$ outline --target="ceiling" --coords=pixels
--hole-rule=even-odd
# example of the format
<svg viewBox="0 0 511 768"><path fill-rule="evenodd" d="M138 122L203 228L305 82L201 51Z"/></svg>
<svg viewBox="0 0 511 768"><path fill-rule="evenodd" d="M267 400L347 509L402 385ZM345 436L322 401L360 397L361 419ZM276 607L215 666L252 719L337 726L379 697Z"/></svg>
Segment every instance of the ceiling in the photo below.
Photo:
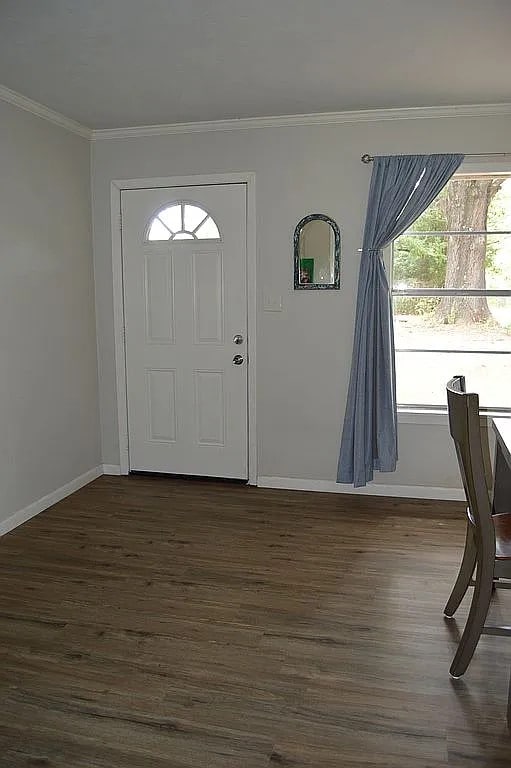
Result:
<svg viewBox="0 0 511 768"><path fill-rule="evenodd" d="M102 128L261 116L398 107L511 102L511 0L287 0L21 0L0 0L0 83L87 126Z"/></svg>

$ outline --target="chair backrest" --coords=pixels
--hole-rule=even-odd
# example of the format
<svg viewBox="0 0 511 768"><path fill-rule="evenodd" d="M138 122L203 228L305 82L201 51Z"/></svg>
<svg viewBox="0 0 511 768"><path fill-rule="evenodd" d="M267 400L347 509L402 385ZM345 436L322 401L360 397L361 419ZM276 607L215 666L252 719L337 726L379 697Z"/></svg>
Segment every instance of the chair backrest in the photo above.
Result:
<svg viewBox="0 0 511 768"><path fill-rule="evenodd" d="M479 396L475 393L466 393L465 376L457 375L446 384L450 433L454 442L459 466L471 519L475 526L476 540L486 556L495 556L495 533L491 517L492 509L486 481L483 449L481 435L479 404Z"/></svg>

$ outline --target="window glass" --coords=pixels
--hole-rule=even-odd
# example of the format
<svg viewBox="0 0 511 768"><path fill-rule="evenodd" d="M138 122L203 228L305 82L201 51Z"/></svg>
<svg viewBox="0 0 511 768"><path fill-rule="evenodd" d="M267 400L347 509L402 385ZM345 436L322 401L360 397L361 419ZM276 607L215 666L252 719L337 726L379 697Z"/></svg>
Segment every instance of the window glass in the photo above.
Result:
<svg viewBox="0 0 511 768"><path fill-rule="evenodd" d="M174 240L183 240L220 239L220 233L218 227L209 214L199 206L189 203L179 202L162 209L151 221L147 231L147 240L151 241Z"/></svg>
<svg viewBox="0 0 511 768"><path fill-rule="evenodd" d="M181 205L173 205L160 212L158 216L168 228L173 233L180 231L182 228L182 210Z"/></svg>
<svg viewBox="0 0 511 768"><path fill-rule="evenodd" d="M398 403L406 407L425 407L442 408L446 407L446 397L445 386L449 379L458 374L463 374L466 378L467 390L478 392L481 409L490 409L500 408L511 409L511 355L506 354L498 355L479 353L472 354L451 352L424 352L418 353L396 352L397 386L397 395Z"/></svg>
<svg viewBox="0 0 511 768"><path fill-rule="evenodd" d="M175 234L173 239L176 240L191 240L195 239L193 234L191 233L186 232L182 231Z"/></svg>
<svg viewBox="0 0 511 768"><path fill-rule="evenodd" d="M460 174L453 177L433 203L408 231L393 242L392 284L396 355L397 395L399 405L446 406L445 384L454 374L465 374L469 390L480 392L480 406L488 408L511 408L511 389L507 385L511 372L511 179L509 174Z"/></svg>
<svg viewBox="0 0 511 768"><path fill-rule="evenodd" d="M154 218L149 228L148 237L149 240L167 240L171 237L171 233L168 228L164 226L160 219Z"/></svg>
<svg viewBox="0 0 511 768"><path fill-rule="evenodd" d="M204 220L208 214L201 208L197 206L189 204L184 205L184 229L188 231L193 232Z"/></svg>
<svg viewBox="0 0 511 768"><path fill-rule="evenodd" d="M196 236L200 239L219 239L220 236L218 228L212 218L208 217L200 227L196 230Z"/></svg>

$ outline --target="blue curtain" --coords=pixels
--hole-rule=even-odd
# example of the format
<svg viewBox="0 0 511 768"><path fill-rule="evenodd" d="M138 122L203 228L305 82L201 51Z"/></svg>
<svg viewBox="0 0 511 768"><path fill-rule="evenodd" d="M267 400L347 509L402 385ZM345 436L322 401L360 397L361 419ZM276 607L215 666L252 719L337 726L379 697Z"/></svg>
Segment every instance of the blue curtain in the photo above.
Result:
<svg viewBox="0 0 511 768"><path fill-rule="evenodd" d="M383 249L410 226L432 202L457 169L464 158L461 154L424 155L375 157L371 180L359 277L352 364L344 425L341 442L337 481L343 483L351 483L358 488L373 479L373 470L390 472L395 470L397 459L397 409L396 404L394 338L390 291L383 261Z"/></svg>

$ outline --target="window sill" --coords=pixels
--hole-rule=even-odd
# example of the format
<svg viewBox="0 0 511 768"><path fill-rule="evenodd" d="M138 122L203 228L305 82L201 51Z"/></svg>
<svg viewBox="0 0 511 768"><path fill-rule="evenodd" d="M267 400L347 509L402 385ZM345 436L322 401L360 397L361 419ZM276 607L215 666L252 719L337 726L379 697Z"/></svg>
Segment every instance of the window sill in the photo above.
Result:
<svg viewBox="0 0 511 768"><path fill-rule="evenodd" d="M398 408L398 424L414 424L435 425L448 427L448 416L447 411L443 410L427 409L414 409L403 407ZM489 411L481 413L481 424L486 426L491 418L511 418L511 410L506 411L499 411L495 412Z"/></svg>
<svg viewBox="0 0 511 768"><path fill-rule="evenodd" d="M403 408L398 408L398 424L423 424L448 426L448 416L447 412L443 410L425 409L414 409L402 407Z"/></svg>

